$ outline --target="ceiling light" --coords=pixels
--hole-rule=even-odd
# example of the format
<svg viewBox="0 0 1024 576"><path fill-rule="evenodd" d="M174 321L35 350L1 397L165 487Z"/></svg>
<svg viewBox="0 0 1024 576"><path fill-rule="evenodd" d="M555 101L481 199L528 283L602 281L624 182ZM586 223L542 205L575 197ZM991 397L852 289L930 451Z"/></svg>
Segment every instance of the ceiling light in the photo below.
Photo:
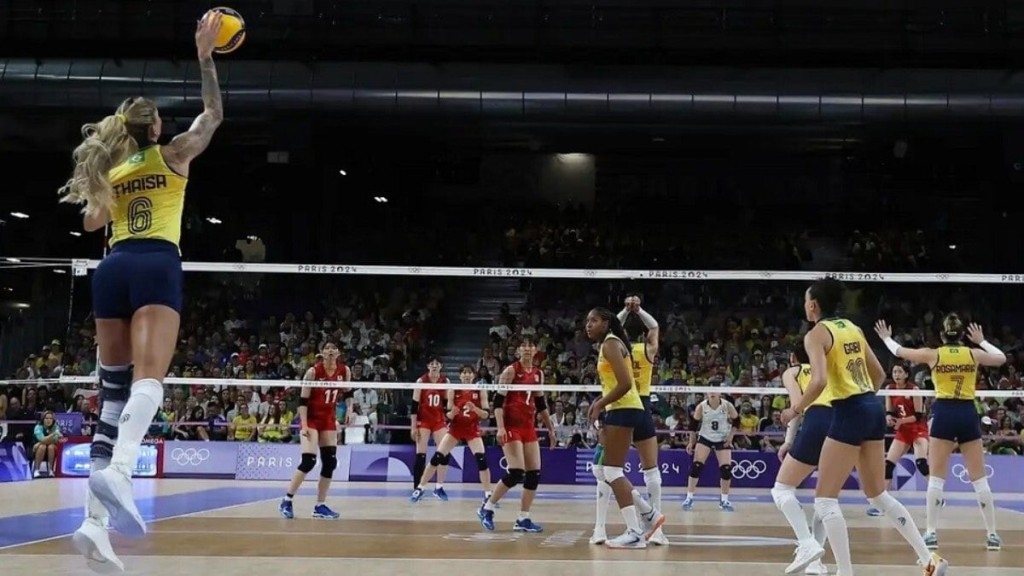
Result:
<svg viewBox="0 0 1024 576"><path fill-rule="evenodd" d="M15 290L11 287L6 287L3 289L7 292L12 292Z"/></svg>
<svg viewBox="0 0 1024 576"><path fill-rule="evenodd" d="M5 258L6 262L17 263L21 262L21 260L17 258L9 257Z"/></svg>
<svg viewBox="0 0 1024 576"><path fill-rule="evenodd" d="M81 232L75 231L69 231L70 235L75 237L79 237L82 235Z"/></svg>
<svg viewBox="0 0 1024 576"><path fill-rule="evenodd" d="M222 222L220 219L213 217L208 217L207 216L206 221L211 224L222 224Z"/></svg>
<svg viewBox="0 0 1024 576"><path fill-rule="evenodd" d="M62 269L57 268L52 270L56 274L66 274L66 271Z"/></svg>
<svg viewBox="0 0 1024 576"><path fill-rule="evenodd" d="M379 203L387 203L388 201L389 200L385 197L381 196L376 196L375 195L374 200Z"/></svg>
<svg viewBox="0 0 1024 576"><path fill-rule="evenodd" d="M347 176L347 171L343 169L338 171L341 176Z"/></svg>
<svg viewBox="0 0 1024 576"><path fill-rule="evenodd" d="M11 216L16 218L23 219L28 219L29 215L25 213L16 211L10 213Z"/></svg>

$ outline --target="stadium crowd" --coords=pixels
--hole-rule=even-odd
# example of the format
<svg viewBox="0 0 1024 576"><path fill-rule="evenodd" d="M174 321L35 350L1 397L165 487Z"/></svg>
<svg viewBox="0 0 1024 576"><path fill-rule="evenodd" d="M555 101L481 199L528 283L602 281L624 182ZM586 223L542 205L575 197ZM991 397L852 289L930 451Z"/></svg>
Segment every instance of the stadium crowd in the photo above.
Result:
<svg viewBox="0 0 1024 576"><path fill-rule="evenodd" d="M180 378L236 378L254 381L245 387L168 385L165 403L149 433L155 438L296 443L298 388L273 388L259 385L265 379L296 380L317 361L318 348L328 337L340 343L354 382L366 382L355 391L352 414L340 403L337 412L344 442L408 442L400 427L408 422L408 394L372 388L372 382L414 380L427 350L443 353L433 340L443 319L446 291L443 284L422 287L354 276L343 287L325 280L308 281L300 292L286 279L191 280L178 348L170 373ZM521 311L505 307L490 329L476 365L479 382L490 382L513 360L520 336L530 334L539 339L539 362L548 384L596 384L596 352L581 330L586 309L599 304L618 311L626 294L640 293L644 306L661 324L661 347L653 384L781 387L781 373L789 363L789 350L801 341L803 285L780 283L628 282L525 280L529 299ZM600 218L581 228L566 225L580 215L564 213L505 230L503 259L506 265L570 267L644 266L678 260L692 266L709 263L702 255L717 253L714 237L702 245L675 244L668 238L606 234ZM47 412L81 412L84 419L80 435L90 435L97 419L95 386L0 386L0 415L6 416L6 437L23 441L41 463L60 434L44 422ZM851 292L847 313L854 318L888 317L906 344L933 345L940 311L987 301L958 290L945 295L939 285L926 296L905 287L869 285ZM52 340L27 357L11 377L21 380L96 374L92 324L85 318L63 337ZM785 395L749 395L732 397L740 414L735 441L736 448L772 451L780 446L784 429L778 417L787 404ZM924 241L920 235L856 232L846 243L858 266L894 261L917 266L928 259ZM1024 399L977 401L991 453L1021 454L1024 443ZM586 415L594 394L559 392L550 401L558 446L592 446L596 437ZM686 448L690 418L702 395L667 393L652 396L663 448ZM1024 350L1011 327L989 327L990 341L1010 352L1006 366L981 373L978 389L1021 390ZM800 268L809 258L802 234L775 238L756 260L757 268ZM921 387L931 385L927 366L912 366L912 378ZM749 258L735 262L739 268L756 261ZM990 309L975 312L995 319ZM890 355L878 354L890 366ZM643 253L643 263L630 260Z"/></svg>

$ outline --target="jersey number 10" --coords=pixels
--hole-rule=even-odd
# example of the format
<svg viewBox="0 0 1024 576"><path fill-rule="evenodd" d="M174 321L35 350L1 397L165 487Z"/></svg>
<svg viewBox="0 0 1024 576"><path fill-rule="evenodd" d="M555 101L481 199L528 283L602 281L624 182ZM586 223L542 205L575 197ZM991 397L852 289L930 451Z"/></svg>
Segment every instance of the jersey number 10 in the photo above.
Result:
<svg viewBox="0 0 1024 576"><path fill-rule="evenodd" d="M437 408L441 406L441 399L440 395L436 394L431 394L427 396L427 405L433 408Z"/></svg>

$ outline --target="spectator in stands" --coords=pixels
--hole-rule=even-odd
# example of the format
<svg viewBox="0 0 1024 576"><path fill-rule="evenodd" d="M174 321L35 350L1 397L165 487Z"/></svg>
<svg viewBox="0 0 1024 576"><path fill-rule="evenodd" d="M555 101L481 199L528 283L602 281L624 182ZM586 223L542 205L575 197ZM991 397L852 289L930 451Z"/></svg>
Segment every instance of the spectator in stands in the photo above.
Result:
<svg viewBox="0 0 1024 576"><path fill-rule="evenodd" d="M242 442L249 442L257 440L257 420L255 416L250 413L249 405L244 400L240 400L237 405L237 413L231 420L228 429L228 435L231 440Z"/></svg>
<svg viewBox="0 0 1024 576"><path fill-rule="evenodd" d="M34 428L34 444L32 450L34 457L32 470L34 478L40 478L43 474L40 467L45 460L47 464L46 476L53 476L55 471L56 450L61 436L60 428L52 411L45 411Z"/></svg>

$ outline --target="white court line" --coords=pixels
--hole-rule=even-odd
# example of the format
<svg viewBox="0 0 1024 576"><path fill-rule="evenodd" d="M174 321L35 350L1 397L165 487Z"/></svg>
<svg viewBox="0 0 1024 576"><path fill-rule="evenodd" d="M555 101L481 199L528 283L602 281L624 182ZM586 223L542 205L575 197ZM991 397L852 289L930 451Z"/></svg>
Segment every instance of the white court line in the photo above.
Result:
<svg viewBox="0 0 1024 576"><path fill-rule="evenodd" d="M207 509L202 511L164 517L148 521L147 525L173 519L182 518L204 513L226 510L249 505L275 501L277 497L268 499ZM74 532L70 532L46 538L29 541L0 547L0 551L53 541L72 536Z"/></svg>

